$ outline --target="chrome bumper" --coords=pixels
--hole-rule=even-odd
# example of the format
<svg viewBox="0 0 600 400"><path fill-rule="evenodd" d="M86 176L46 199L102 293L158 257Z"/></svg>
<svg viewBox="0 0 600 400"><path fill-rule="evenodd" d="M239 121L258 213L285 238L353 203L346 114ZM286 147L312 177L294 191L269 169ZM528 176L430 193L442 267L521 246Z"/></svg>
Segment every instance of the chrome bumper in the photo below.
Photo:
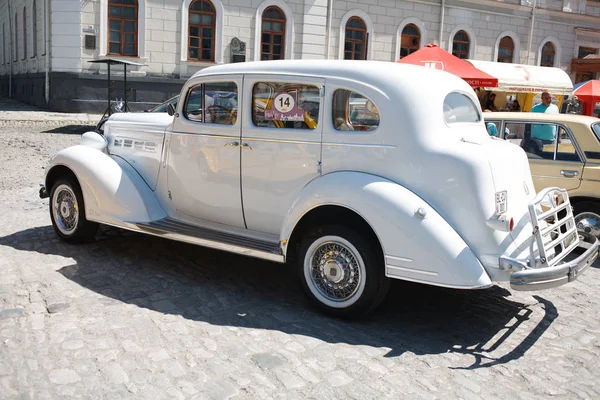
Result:
<svg viewBox="0 0 600 400"><path fill-rule="evenodd" d="M598 258L599 254L600 243L596 237L584 232L578 232L580 237L579 248L586 248L585 252L574 260L555 265L550 267L525 269L512 273L510 277L510 285L512 289L519 291L526 291L541 290L556 287L567 283L576 280L580 274L594 262ZM516 269L526 266L522 262L505 258L501 258L501 266L503 263L506 269Z"/></svg>

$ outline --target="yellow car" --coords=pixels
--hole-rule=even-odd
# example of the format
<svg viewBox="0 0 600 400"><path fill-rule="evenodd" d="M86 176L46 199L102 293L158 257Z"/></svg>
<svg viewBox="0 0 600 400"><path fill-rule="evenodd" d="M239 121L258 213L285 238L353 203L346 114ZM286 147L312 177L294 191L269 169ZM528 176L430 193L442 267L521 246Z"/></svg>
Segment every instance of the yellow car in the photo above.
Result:
<svg viewBox="0 0 600 400"><path fill-rule="evenodd" d="M600 237L600 119L581 115L509 112L483 113L489 134L511 142L522 147L527 153L535 187L538 191L546 187L555 186L567 189L574 208L575 218L579 229Z"/></svg>

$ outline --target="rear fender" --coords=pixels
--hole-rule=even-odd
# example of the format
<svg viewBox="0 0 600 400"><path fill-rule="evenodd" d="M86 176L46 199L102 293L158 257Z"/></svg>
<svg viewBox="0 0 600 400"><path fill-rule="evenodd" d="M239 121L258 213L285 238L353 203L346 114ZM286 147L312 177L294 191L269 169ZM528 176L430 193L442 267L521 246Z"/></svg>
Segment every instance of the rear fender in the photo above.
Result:
<svg viewBox="0 0 600 400"><path fill-rule="evenodd" d="M160 205L152 191L138 173L129 164L119 157L109 155L97 149L82 145L77 145L58 152L51 160L47 169L46 184L48 192L50 192L52 182L47 181L55 167L62 166L66 167L74 173L80 185L84 199L87 220L118 226L124 226L124 221L147 222L166 217L166 213Z"/></svg>
<svg viewBox="0 0 600 400"><path fill-rule="evenodd" d="M408 189L398 184L377 176L354 172L336 172L317 178L305 187L287 215L280 237L283 243L287 243L297 225L308 212L320 206L333 205L349 209L360 215L371 227L378 238L385 256L386 276L396 278L454 288L479 288L491 286L492 282L481 263L466 243L444 218L425 201Z"/></svg>

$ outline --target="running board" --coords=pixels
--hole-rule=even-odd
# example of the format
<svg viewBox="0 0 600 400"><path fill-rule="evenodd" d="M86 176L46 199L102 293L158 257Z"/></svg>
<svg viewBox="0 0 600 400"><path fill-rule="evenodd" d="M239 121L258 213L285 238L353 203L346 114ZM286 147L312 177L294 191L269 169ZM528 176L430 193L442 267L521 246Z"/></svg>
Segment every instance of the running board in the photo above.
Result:
<svg viewBox="0 0 600 400"><path fill-rule="evenodd" d="M277 262L284 263L285 259L280 248L279 243L250 238L199 227L181 222L168 218L146 223L133 223L142 232L166 238L235 253L247 256L269 260Z"/></svg>

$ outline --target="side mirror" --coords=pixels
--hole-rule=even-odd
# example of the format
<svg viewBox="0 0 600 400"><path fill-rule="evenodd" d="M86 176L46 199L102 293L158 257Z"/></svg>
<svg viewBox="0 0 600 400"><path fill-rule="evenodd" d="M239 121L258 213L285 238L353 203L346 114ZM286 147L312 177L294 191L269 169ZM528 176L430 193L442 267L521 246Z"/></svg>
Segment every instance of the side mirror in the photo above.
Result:
<svg viewBox="0 0 600 400"><path fill-rule="evenodd" d="M175 110L172 104L170 102L167 106L167 111L168 115L173 116L175 114Z"/></svg>

